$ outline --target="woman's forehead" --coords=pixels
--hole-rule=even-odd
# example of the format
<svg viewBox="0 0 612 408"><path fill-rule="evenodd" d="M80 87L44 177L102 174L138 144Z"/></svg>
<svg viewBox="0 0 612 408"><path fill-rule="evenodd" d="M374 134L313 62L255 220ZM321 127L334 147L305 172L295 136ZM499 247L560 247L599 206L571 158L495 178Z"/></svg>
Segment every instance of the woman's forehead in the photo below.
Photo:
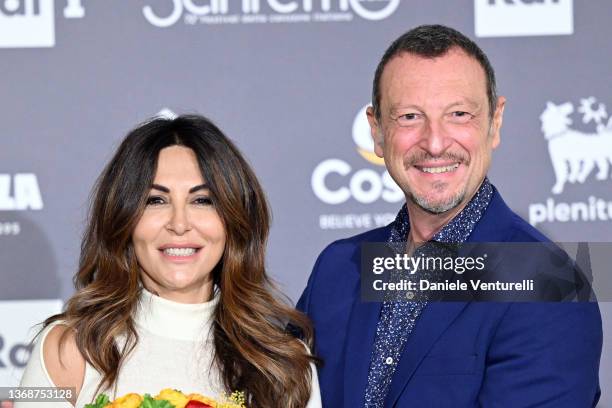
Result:
<svg viewBox="0 0 612 408"><path fill-rule="evenodd" d="M162 149L159 154L154 182L160 184L166 182L190 184L192 185L205 183L196 156L193 150L183 146L176 145Z"/></svg>

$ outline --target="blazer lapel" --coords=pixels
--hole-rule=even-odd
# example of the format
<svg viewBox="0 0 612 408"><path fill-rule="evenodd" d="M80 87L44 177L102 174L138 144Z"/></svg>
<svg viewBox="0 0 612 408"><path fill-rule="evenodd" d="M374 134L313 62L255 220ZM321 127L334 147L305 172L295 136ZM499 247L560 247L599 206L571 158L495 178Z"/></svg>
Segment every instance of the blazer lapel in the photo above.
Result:
<svg viewBox="0 0 612 408"><path fill-rule="evenodd" d="M393 407L420 363L433 345L446 329L455 319L469 302L449 302L439 301L427 304L418 320L412 333L406 344L400 360L396 368L384 406L387 407Z"/></svg>
<svg viewBox="0 0 612 408"><path fill-rule="evenodd" d="M362 302L361 297L361 245L357 245L351 259L353 266L353 271L356 275L356 284L353 293L353 302L347 330L344 352L344 369L343 390L337 390L343 393L344 408L353 408L363 406L369 368L377 324L382 306L382 302ZM370 236L366 242L386 242L391 229L391 225L376 231L377 235Z"/></svg>
<svg viewBox="0 0 612 408"><path fill-rule="evenodd" d="M344 407L349 408L359 407L364 405L364 398L376 329L377 324L382 306L382 302L362 302L360 298L360 288L357 289L348 328L345 355L344 384Z"/></svg>

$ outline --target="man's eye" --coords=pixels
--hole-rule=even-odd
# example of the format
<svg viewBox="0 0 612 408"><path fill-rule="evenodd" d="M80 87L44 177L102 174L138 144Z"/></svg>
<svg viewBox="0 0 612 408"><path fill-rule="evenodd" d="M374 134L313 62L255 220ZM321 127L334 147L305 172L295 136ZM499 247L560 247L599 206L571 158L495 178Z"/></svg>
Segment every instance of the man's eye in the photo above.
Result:
<svg viewBox="0 0 612 408"><path fill-rule="evenodd" d="M456 111L451 113L451 117L453 121L462 123L465 122L469 121L473 116L473 115L467 112L463 111Z"/></svg>
<svg viewBox="0 0 612 408"><path fill-rule="evenodd" d="M207 206L208 205L212 205L212 200L208 197L198 197L194 199L194 203L199 205L203 205Z"/></svg>
<svg viewBox="0 0 612 408"><path fill-rule="evenodd" d="M408 113L400 116L399 119L403 121L408 121L412 120L417 119L418 115L415 113Z"/></svg>
<svg viewBox="0 0 612 408"><path fill-rule="evenodd" d="M415 124L415 122L417 122L421 115L417 113L406 113L398 116L396 120L399 125L402 126L409 126Z"/></svg>
<svg viewBox="0 0 612 408"><path fill-rule="evenodd" d="M158 196L151 196L147 198L146 205L149 206L153 206L163 204L165 203L165 201L162 197Z"/></svg>

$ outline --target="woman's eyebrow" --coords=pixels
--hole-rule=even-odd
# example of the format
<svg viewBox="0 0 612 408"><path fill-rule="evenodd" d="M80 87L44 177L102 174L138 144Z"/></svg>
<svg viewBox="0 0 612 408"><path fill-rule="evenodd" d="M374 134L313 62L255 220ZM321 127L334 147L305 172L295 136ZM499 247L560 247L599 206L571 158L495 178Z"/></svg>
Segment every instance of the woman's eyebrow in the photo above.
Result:
<svg viewBox="0 0 612 408"><path fill-rule="evenodd" d="M189 191L190 194L203 189L209 189L208 184L204 183L199 185L192 187ZM171 192L169 188L158 184L152 184L150 188L154 189L167 193Z"/></svg>
<svg viewBox="0 0 612 408"><path fill-rule="evenodd" d="M190 194L203 189L209 189L208 185L205 183L198 185L191 188L189 191Z"/></svg>

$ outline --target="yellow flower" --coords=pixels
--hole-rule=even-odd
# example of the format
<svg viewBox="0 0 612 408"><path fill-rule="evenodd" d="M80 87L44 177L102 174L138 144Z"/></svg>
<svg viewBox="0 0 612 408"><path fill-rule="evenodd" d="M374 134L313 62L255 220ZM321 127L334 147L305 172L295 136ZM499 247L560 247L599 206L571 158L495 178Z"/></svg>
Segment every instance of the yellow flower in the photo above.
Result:
<svg viewBox="0 0 612 408"><path fill-rule="evenodd" d="M168 388L161 390L159 394L154 398L157 400L166 400L175 406L175 408L184 408L189 400L183 393L177 390Z"/></svg>
<svg viewBox="0 0 612 408"><path fill-rule="evenodd" d="M142 402L143 398L138 394L133 393L129 393L124 396L117 399L111 404L106 407L113 408L138 408Z"/></svg>
<svg viewBox="0 0 612 408"><path fill-rule="evenodd" d="M229 397L225 396L220 401L216 403L215 408L245 408L245 396L243 392L234 391Z"/></svg>
<svg viewBox="0 0 612 408"><path fill-rule="evenodd" d="M217 408L217 403L216 401L212 399L196 393L192 393L187 396L188 400L194 400L202 402L207 404L213 407L213 408Z"/></svg>

